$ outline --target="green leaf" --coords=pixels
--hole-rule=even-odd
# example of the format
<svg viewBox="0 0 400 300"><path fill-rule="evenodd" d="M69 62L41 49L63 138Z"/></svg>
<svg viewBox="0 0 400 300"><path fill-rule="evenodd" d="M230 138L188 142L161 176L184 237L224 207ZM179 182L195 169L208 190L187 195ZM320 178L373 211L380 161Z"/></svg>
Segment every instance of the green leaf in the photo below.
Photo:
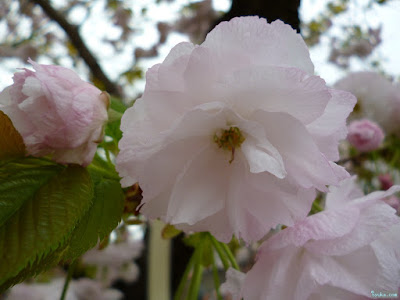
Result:
<svg viewBox="0 0 400 300"><path fill-rule="evenodd" d="M0 233L0 292L9 286L37 273L35 266L44 266L55 263L57 259L56 253L62 249L78 222L90 207L93 196L92 182L86 169L79 166L70 166L66 167L41 159L26 158L16 161L10 161L0 166L0 203L2 207ZM3 214L3 207L7 208Z"/></svg>
<svg viewBox="0 0 400 300"><path fill-rule="evenodd" d="M117 226L121 219L124 205L124 195L121 187L119 181L103 177L103 176L92 169L90 173L94 184L94 196L92 205L73 233L68 248L64 257L65 260L72 260L80 256L88 250L92 248L101 240L108 236L113 229Z"/></svg>
<svg viewBox="0 0 400 300"><path fill-rule="evenodd" d="M14 213L20 209L22 205L34 197L39 187L44 185L53 177L63 170L66 167L44 160L30 158L26 158L19 161L11 161L5 162L5 165L1 166L0 173L0 226L2 226Z"/></svg>
<svg viewBox="0 0 400 300"><path fill-rule="evenodd" d="M37 259L28 265L23 269L15 276L8 279L0 285L0 291L4 291L11 286L24 280L30 277L35 276L42 272L47 270L55 266L60 261L62 256L65 249L65 245L61 245L57 250L51 252L43 257Z"/></svg>

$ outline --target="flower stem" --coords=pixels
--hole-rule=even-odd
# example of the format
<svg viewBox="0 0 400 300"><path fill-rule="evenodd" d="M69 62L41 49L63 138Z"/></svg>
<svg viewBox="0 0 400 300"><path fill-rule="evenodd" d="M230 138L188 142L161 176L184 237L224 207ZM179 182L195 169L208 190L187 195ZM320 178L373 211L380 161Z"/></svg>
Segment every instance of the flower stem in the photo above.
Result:
<svg viewBox="0 0 400 300"><path fill-rule="evenodd" d="M60 300L64 300L67 294L68 287L70 282L72 278L73 273L76 265L76 261L75 259L68 267L68 271L67 276L64 283L63 290L61 295Z"/></svg>
<svg viewBox="0 0 400 300"><path fill-rule="evenodd" d="M88 169L91 169L96 171L102 175L106 178L117 180L118 180L119 182L120 178L117 174L116 176L115 170L114 172L110 172L110 171L103 168L94 164L90 164L88 167Z"/></svg>
<svg viewBox="0 0 400 300"><path fill-rule="evenodd" d="M187 299L192 300L197 300L200 288L203 271L202 261L203 251L203 246L201 243L196 249L194 255L196 255L196 262L194 268L193 274L189 288L188 297Z"/></svg>
<svg viewBox="0 0 400 300"><path fill-rule="evenodd" d="M194 252L191 257L182 276L181 280L175 294L174 299L175 300L180 300L182 297L183 292L190 272L195 263L196 257Z"/></svg>
<svg viewBox="0 0 400 300"><path fill-rule="evenodd" d="M228 245L224 243L220 243L228 258L233 268L236 268L234 269L238 270L240 269L233 254L230 249Z"/></svg>
<svg viewBox="0 0 400 300"><path fill-rule="evenodd" d="M219 256L221 260L225 270L227 270L229 267L229 262L224 253L225 252L222 248L220 242L219 242L210 234L209 233L209 237L213 245Z"/></svg>
<svg viewBox="0 0 400 300"><path fill-rule="evenodd" d="M215 256L211 255L212 268L214 284L216 292L217 298L217 300L223 300L222 296L221 295L219 290L220 284L219 276L218 274L218 270L215 262L214 257Z"/></svg>

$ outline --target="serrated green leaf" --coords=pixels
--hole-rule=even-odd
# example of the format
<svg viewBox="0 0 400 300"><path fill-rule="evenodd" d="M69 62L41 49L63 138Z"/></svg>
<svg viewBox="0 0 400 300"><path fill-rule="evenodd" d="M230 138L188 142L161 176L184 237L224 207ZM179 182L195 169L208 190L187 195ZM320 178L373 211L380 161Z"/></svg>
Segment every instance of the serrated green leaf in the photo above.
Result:
<svg viewBox="0 0 400 300"><path fill-rule="evenodd" d="M105 132L106 135L111 137L117 142L121 139L122 135L122 133L120 129L120 123L121 123L120 119L117 119L117 120L110 122L106 125ZM123 114L127 108L121 101L113 97L110 97L110 110L115 112L118 113Z"/></svg>
<svg viewBox="0 0 400 300"><path fill-rule="evenodd" d="M88 250L92 248L101 240L110 234L110 233L118 224L120 222L123 211L124 203L124 196L119 181L106 178L92 170L90 172L94 185L94 196L92 205L77 227L72 234L69 246L64 256L64 260L72 260L80 256Z"/></svg>
<svg viewBox="0 0 400 300"><path fill-rule="evenodd" d="M31 266L49 264L48 258L65 245L76 225L89 208L93 197L92 183L87 170L79 166L71 166L65 167L39 159L30 158L6 163L0 167L0 189L6 190L0 194L0 203L4 204L15 201L19 202L19 209L10 208L7 213L0 228L0 287L4 289L34 274L38 271ZM9 177L13 172L22 174L14 174L12 189L20 190L20 192L12 192L9 186ZM23 195L27 194L31 196L18 199ZM43 176L43 180L36 179ZM10 213L11 209L16 211Z"/></svg>
<svg viewBox="0 0 400 300"><path fill-rule="evenodd" d="M25 152L25 146L22 137L14 127L11 121L6 114L0 111L0 159L24 156Z"/></svg>
<svg viewBox="0 0 400 300"><path fill-rule="evenodd" d="M9 287L30 277L35 276L39 274L44 271L56 266L59 262L65 250L65 245L63 245L54 251L51 252L44 257L37 259L33 262L29 264L23 269L15 276L9 279L0 285L0 291L6 290Z"/></svg>
<svg viewBox="0 0 400 300"><path fill-rule="evenodd" d="M47 182L58 173L62 171L65 167L48 161L31 158L27 158L17 161L9 161L2 166L0 172L0 227L27 201L33 198L38 188Z"/></svg>

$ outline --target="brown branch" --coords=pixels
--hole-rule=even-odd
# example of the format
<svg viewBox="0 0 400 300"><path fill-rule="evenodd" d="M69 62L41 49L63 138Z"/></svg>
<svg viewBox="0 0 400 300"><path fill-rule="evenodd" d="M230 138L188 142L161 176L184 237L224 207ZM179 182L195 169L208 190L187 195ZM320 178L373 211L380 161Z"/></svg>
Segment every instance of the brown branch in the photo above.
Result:
<svg viewBox="0 0 400 300"><path fill-rule="evenodd" d="M50 19L56 22L65 32L76 49L91 71L92 75L104 84L106 91L111 94L121 98L123 96L117 84L111 81L103 71L96 59L87 47L81 37L79 33L78 27L73 25L68 22L64 16L52 7L48 0L30 0L34 3L40 6Z"/></svg>
<svg viewBox="0 0 400 300"><path fill-rule="evenodd" d="M354 156L343 158L335 162L335 163L339 165L343 165L349 162L358 163L359 163L369 158L370 156L370 152L361 152ZM374 151L381 157L384 157L390 155L391 155L391 153L388 148L384 147L382 148Z"/></svg>

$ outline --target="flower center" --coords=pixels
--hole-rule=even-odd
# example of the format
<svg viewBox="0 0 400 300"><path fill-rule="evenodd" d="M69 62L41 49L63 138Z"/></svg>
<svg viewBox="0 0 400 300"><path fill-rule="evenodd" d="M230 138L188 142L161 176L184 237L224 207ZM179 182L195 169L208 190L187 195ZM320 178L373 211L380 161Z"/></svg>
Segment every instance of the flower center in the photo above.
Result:
<svg viewBox="0 0 400 300"><path fill-rule="evenodd" d="M230 127L229 129L225 130L224 129L219 137L216 133L213 139L216 144L217 144L220 149L221 147L224 151L225 150L231 151L231 158L229 162L230 163L232 163L234 159L235 149L240 147L243 142L244 142L245 138L238 127Z"/></svg>

